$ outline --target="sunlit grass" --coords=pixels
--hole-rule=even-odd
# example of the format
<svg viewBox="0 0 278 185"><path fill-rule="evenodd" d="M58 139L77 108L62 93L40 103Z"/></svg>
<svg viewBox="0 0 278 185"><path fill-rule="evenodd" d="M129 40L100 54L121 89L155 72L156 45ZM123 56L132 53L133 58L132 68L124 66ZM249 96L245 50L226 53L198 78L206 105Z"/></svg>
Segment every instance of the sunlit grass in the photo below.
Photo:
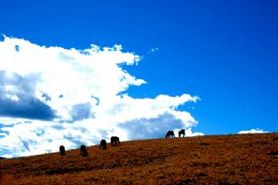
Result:
<svg viewBox="0 0 278 185"><path fill-rule="evenodd" d="M89 157L83 157L79 155L79 150L66 151L66 156L61 157L58 153L22 158L5 160L0 160L1 177L0 185L25 184L103 184L227 184L278 184L278 158L277 154L278 150L278 134L255 134L249 135L213 136L186 138L165 139L123 142L117 147L112 147L109 145L107 150L101 150L96 146L88 147Z"/></svg>

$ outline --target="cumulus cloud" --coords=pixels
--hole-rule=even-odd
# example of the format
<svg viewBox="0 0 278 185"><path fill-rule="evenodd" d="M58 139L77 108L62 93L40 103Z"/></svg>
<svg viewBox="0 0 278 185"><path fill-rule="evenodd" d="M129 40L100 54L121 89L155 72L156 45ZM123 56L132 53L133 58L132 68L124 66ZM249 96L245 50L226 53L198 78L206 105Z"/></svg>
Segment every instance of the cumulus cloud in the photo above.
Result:
<svg viewBox="0 0 278 185"><path fill-rule="evenodd" d="M150 54L158 52L159 49L160 48L156 47L151 49L146 53L149 54Z"/></svg>
<svg viewBox="0 0 278 185"><path fill-rule="evenodd" d="M37 98L33 96L35 88L33 82L37 76L33 75L28 75L24 77L19 75L20 74L5 72L7 71L0 71L0 100L1 104L0 111L0 115L5 116L22 117L31 118L37 118L49 120L54 117L54 111L49 106L45 104Z"/></svg>
<svg viewBox="0 0 278 185"><path fill-rule="evenodd" d="M257 128L254 129L246 130L239 131L238 133L241 134L249 134L264 133L268 133L268 131L265 131L261 129Z"/></svg>
<svg viewBox="0 0 278 185"><path fill-rule="evenodd" d="M140 62L141 57L133 52L124 51L121 45L101 48L95 45L83 50L41 46L22 39L13 38L4 36L4 40L0 42L0 100L1 104L0 111L0 152L8 156L22 156L57 151L58 146L62 144L69 148L76 148L82 143L89 145L96 144L103 138L107 139L112 135L118 135L123 140L163 137L166 131L185 128L188 136L199 135L203 133L193 133L190 129L198 123L189 112L180 110L178 107L188 102L195 102L200 98L186 94L172 96L160 94L153 98L134 98L128 95L128 87L133 86L140 86L147 83L146 81L135 77L122 68L123 65L134 65Z"/></svg>

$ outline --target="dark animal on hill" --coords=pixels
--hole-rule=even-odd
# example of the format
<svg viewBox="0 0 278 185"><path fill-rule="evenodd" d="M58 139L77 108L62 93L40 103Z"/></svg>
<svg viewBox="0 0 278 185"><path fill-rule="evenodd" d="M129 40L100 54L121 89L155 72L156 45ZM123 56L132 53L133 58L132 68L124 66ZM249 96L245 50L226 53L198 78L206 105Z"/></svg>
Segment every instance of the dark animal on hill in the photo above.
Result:
<svg viewBox="0 0 278 185"><path fill-rule="evenodd" d="M65 156L66 155L65 148L62 144L59 148L59 151L61 156Z"/></svg>
<svg viewBox="0 0 278 185"><path fill-rule="evenodd" d="M178 132L179 136L180 138L181 136L185 137L185 129L182 129Z"/></svg>
<svg viewBox="0 0 278 185"><path fill-rule="evenodd" d="M170 138L170 137L174 138L175 136L173 131L168 131L165 136L166 138Z"/></svg>
<svg viewBox="0 0 278 185"><path fill-rule="evenodd" d="M80 150L80 155L83 156L88 156L88 154L87 149L85 145L81 145Z"/></svg>
<svg viewBox="0 0 278 185"><path fill-rule="evenodd" d="M100 142L100 146L98 146L102 149L107 149L107 144L106 140L102 139Z"/></svg>
<svg viewBox="0 0 278 185"><path fill-rule="evenodd" d="M120 142L119 137L115 136L112 136L110 139L112 147L113 146L121 145L120 144Z"/></svg>

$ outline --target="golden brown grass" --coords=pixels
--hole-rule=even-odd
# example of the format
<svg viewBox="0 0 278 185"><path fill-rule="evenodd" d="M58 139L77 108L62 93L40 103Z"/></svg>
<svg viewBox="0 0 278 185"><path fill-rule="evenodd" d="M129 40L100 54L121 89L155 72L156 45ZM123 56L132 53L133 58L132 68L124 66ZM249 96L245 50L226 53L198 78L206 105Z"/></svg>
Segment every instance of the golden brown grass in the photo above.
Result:
<svg viewBox="0 0 278 185"><path fill-rule="evenodd" d="M164 139L123 142L119 147L112 147L109 145L107 150L101 150L96 146L88 147L89 157L81 157L78 150L67 151L66 156L62 157L57 153L21 158L0 160L0 185L24 184L29 185L38 185L47 184L51 185L58 184L70 185L97 184L171 184L179 185L196 184L212 184L233 185L240 184L244 185L249 184L259 184L268 185L278 184L278 134L254 134L248 135L212 136L186 138Z"/></svg>

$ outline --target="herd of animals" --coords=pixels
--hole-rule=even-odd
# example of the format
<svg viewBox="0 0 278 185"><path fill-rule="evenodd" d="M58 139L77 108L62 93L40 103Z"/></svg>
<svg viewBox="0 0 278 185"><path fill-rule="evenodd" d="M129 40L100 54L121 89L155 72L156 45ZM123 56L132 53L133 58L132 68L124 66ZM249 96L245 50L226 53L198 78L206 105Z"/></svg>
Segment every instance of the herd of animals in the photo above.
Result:
<svg viewBox="0 0 278 185"><path fill-rule="evenodd" d="M111 146L116 146L120 145L120 140L118 136L113 136L110 138ZM80 148L80 155L84 157L89 155L88 154L87 147L85 145L81 145ZM107 144L106 140L102 139L100 142L99 148L103 149L107 149ZM165 138L175 138L175 136L174 131L171 130L166 133ZM64 146L62 144L59 149L61 157L66 155L66 151ZM179 137L185 137L185 129L181 129L178 133Z"/></svg>

